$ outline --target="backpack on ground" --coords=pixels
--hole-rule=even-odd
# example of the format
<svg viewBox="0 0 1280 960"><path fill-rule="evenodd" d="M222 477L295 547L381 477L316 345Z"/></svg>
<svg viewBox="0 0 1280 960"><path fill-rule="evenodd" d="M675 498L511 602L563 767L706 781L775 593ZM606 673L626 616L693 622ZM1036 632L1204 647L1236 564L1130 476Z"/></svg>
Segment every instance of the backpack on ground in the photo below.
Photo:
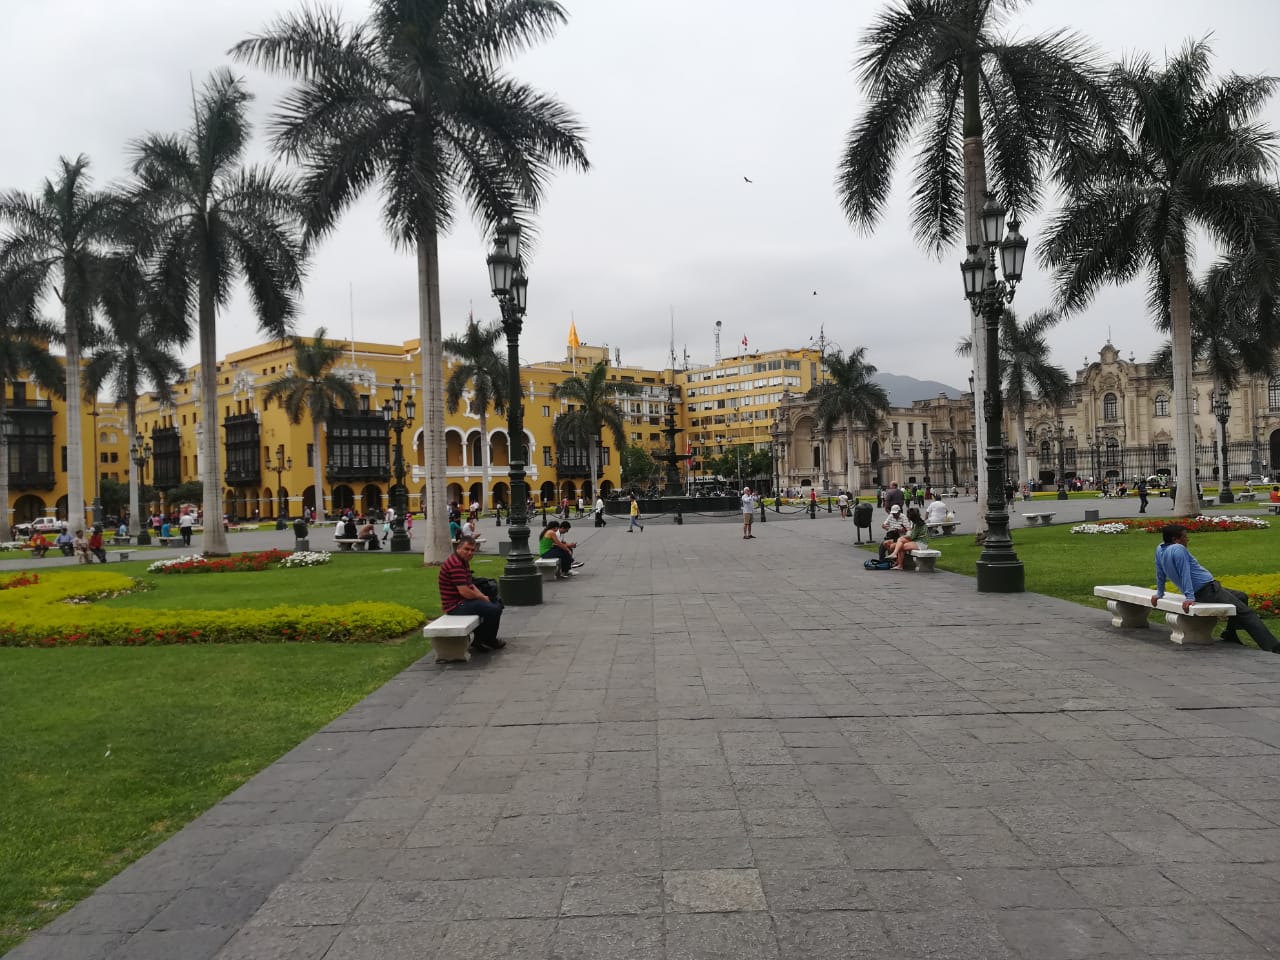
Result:
<svg viewBox="0 0 1280 960"><path fill-rule="evenodd" d="M887 570L893 567L893 561L888 559L873 559L864 560L864 568L868 570Z"/></svg>

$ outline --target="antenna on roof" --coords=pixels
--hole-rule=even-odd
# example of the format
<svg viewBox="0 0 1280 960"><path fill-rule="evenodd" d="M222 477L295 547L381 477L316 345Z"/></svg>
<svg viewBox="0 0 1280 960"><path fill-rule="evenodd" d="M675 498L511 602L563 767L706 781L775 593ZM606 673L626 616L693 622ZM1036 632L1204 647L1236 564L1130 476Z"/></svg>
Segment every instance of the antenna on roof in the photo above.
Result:
<svg viewBox="0 0 1280 960"><path fill-rule="evenodd" d="M353 282L349 281L349 318L351 337L351 361L354 368L356 362L354 332L354 315Z"/></svg>
<svg viewBox="0 0 1280 960"><path fill-rule="evenodd" d="M674 370L676 367L676 356L674 342L674 307L669 305L670 317L670 335L669 352L671 368Z"/></svg>
<svg viewBox="0 0 1280 960"><path fill-rule="evenodd" d="M717 320L715 323L715 337L714 362L718 365L721 361L721 351L720 338L722 325L722 321Z"/></svg>

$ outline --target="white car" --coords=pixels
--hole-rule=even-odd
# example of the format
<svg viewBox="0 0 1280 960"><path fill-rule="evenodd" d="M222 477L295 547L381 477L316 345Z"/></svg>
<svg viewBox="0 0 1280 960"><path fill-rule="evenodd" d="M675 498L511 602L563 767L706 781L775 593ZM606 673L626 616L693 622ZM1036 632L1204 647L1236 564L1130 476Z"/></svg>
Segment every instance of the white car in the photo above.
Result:
<svg viewBox="0 0 1280 960"><path fill-rule="evenodd" d="M56 535L66 530L66 522L52 517L37 517L28 524L18 524L18 531L23 532L24 526L26 534L40 533Z"/></svg>

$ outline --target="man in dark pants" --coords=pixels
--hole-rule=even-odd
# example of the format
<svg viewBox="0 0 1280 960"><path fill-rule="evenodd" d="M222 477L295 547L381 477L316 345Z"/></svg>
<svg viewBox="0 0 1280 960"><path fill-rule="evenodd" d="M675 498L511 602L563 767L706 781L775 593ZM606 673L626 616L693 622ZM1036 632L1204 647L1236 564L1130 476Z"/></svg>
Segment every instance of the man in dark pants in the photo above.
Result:
<svg viewBox="0 0 1280 960"><path fill-rule="evenodd" d="M1136 490L1140 500L1140 513L1146 513L1148 504L1148 489L1146 479L1139 479Z"/></svg>
<svg viewBox="0 0 1280 960"><path fill-rule="evenodd" d="M506 642L497 638L504 604L500 599L492 598L476 585L469 564L476 551L476 539L466 535L458 537L454 552L441 566L438 577L439 590L443 612L449 614L479 616L481 621L473 636L472 649L488 652L506 647Z"/></svg>
<svg viewBox="0 0 1280 960"><path fill-rule="evenodd" d="M1193 602L1226 604L1234 606L1238 613L1228 619L1221 640L1238 644L1237 628L1243 627L1260 648L1269 652L1280 653L1280 643L1250 607L1245 593L1223 587L1189 552L1187 528L1179 524L1167 524L1162 529L1162 543L1157 547L1155 555L1156 575L1156 592L1151 599L1152 607L1165 594L1165 580L1171 580L1184 596L1183 611L1189 612Z"/></svg>

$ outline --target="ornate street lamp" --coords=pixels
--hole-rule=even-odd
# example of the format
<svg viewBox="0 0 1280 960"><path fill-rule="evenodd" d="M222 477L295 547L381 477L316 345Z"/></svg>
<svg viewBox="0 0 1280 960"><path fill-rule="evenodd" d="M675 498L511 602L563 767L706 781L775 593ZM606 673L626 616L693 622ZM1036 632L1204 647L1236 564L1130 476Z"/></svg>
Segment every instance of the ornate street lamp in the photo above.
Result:
<svg viewBox="0 0 1280 960"><path fill-rule="evenodd" d="M272 461L270 451L267 451L264 465L266 470L274 472L276 476L277 507L276 530L285 529L285 516L287 512L287 504L281 492L281 479L283 473L292 469L292 457L286 457L284 443L277 444L275 464Z"/></svg>
<svg viewBox="0 0 1280 960"><path fill-rule="evenodd" d="M978 592L1023 592L1025 588L1025 570L1014 549L1004 495L1005 467L1001 436L1003 401L1000 389L999 320L1005 304L1013 301L1017 285L1021 279L1028 241L1020 235L1017 217L1009 222L1009 232L1005 234L1006 209L996 201L994 194L988 193L981 217L984 257L975 245L968 248L969 256L961 265L965 294L975 312L984 318L987 366L984 405L987 439L986 463L988 499L986 516L988 528L983 550L976 563ZM996 273L997 250L1004 279L998 279Z"/></svg>
<svg viewBox="0 0 1280 960"><path fill-rule="evenodd" d="M1065 466L1065 446L1067 435L1064 428L1063 420L1060 416L1057 421L1058 465L1058 485L1057 500L1069 500L1069 495L1066 487Z"/></svg>
<svg viewBox="0 0 1280 960"><path fill-rule="evenodd" d="M899 436L894 435L891 442L891 446L895 460L899 461L898 465L899 481L900 483L905 481L905 471L901 464L903 443Z"/></svg>
<svg viewBox="0 0 1280 960"><path fill-rule="evenodd" d="M922 452L924 467L924 472L923 481L926 486L930 485L930 470L929 466L930 462L930 454L933 444L929 437L925 436L920 440L919 445Z"/></svg>
<svg viewBox="0 0 1280 960"><path fill-rule="evenodd" d="M411 542L406 529L405 522L408 506L408 490L404 483L406 473L402 437L404 429L412 424L416 411L416 405L412 395L404 403L404 388L399 378L395 378L392 390L392 400L385 401L382 410L385 419L395 434L393 473L396 482L389 492L389 500L395 512L390 543L390 552L408 552L411 548Z"/></svg>
<svg viewBox="0 0 1280 960"><path fill-rule="evenodd" d="M542 603L542 580L529 550L528 497L526 481L527 447L523 424L523 397L520 385L519 338L526 309L528 281L523 272L519 254L520 226L508 215L495 229L493 251L487 259L492 294L498 301L507 342L509 384L507 410L508 415L510 508L508 519L508 536L511 544L504 574L499 580L501 597L509 605L534 605Z"/></svg>
<svg viewBox="0 0 1280 960"><path fill-rule="evenodd" d="M1221 459L1219 503L1234 503L1234 495L1231 489L1230 480L1230 469L1228 455L1227 423L1231 412L1231 406L1224 392L1215 398L1213 406L1213 412L1219 424L1219 442Z"/></svg>
<svg viewBox="0 0 1280 960"><path fill-rule="evenodd" d="M940 458L942 466L942 478L941 485L945 488L947 484L947 471L950 458L953 447L951 441L943 439L938 445Z"/></svg>

